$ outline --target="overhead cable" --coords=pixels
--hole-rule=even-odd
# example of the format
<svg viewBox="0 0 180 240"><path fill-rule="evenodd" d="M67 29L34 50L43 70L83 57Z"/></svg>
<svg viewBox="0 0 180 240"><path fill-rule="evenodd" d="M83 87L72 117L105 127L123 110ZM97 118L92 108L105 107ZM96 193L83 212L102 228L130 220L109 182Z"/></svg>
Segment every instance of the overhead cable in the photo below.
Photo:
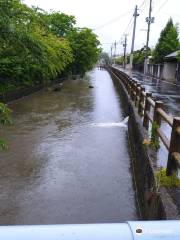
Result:
<svg viewBox="0 0 180 240"><path fill-rule="evenodd" d="M167 4L168 0L165 0L154 14L155 15L161 11L163 7Z"/></svg>
<svg viewBox="0 0 180 240"><path fill-rule="evenodd" d="M120 20L120 19L124 17L130 13L130 11L129 11L125 13L107 22L93 29L94 31L105 27L112 24L113 23Z"/></svg>

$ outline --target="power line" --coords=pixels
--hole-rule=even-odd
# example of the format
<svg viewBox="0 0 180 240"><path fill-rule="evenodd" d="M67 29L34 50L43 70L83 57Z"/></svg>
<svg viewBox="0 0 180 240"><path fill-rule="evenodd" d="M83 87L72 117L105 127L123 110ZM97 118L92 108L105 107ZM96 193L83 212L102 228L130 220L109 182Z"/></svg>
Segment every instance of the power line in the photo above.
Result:
<svg viewBox="0 0 180 240"><path fill-rule="evenodd" d="M163 7L167 4L168 0L165 0L162 4L154 14L155 15L161 11Z"/></svg>
<svg viewBox="0 0 180 240"><path fill-rule="evenodd" d="M128 34L133 23L133 17L132 17L129 22L127 26L124 31L123 35L126 34Z"/></svg>
<svg viewBox="0 0 180 240"><path fill-rule="evenodd" d="M123 36L121 38L125 36L126 38L126 44L125 42L126 45L126 49L127 47L127 36L128 36L130 31L132 28L134 24L134 20L133 22L134 18L134 16L132 16L129 22L128 23L128 24L125 29L123 33ZM145 3L146 5L147 0L144 0L140 6L140 7L144 6Z"/></svg>
<svg viewBox="0 0 180 240"><path fill-rule="evenodd" d="M140 14L144 11L147 4L147 1L149 0L144 0L142 4L141 4L139 8L140 12ZM141 10L141 8L142 8L142 9Z"/></svg>
<svg viewBox="0 0 180 240"><path fill-rule="evenodd" d="M127 48L127 37L130 31L133 26L133 23L134 15L130 20L128 24L123 33L123 37L124 35L126 37L126 41L125 44ZM144 11L147 4L147 1L149 0L144 0L140 6L140 8L138 8L142 11L139 13L142 13ZM120 41L116 42L116 44L121 43L121 39ZM112 49L113 47L113 42L111 47ZM121 38L122 40L122 37ZM133 47L134 49L134 46ZM126 55L126 52L125 53Z"/></svg>
<svg viewBox="0 0 180 240"><path fill-rule="evenodd" d="M135 18L132 17L129 22L123 33L123 35L126 35L126 38L132 28L133 26L133 19ZM140 12L141 15L144 10L145 10L148 0L144 0L140 6L139 8Z"/></svg>
<svg viewBox="0 0 180 240"><path fill-rule="evenodd" d="M139 5L139 9L144 5L147 0L144 0L140 6Z"/></svg>
<svg viewBox="0 0 180 240"><path fill-rule="evenodd" d="M125 13L107 22L93 29L94 31L105 27L112 24L113 23L119 20L124 17L130 13L130 11L129 11Z"/></svg>
<svg viewBox="0 0 180 240"><path fill-rule="evenodd" d="M125 16L129 13L131 12L129 11L125 13L124 14L117 17L118 18L112 19L112 20L105 23L93 29L94 30L100 29L109 25L116 21L117 21L121 18ZM133 17L132 17L129 22L123 33L123 37L125 34L127 39L127 36L129 33L133 25ZM144 10L146 6L148 0L144 0L140 6L141 12L141 14ZM113 41L112 43L102 43L102 45L113 45ZM120 43L122 41L116 41L116 44ZM141 9L142 8L144 9Z"/></svg>
<svg viewBox="0 0 180 240"><path fill-rule="evenodd" d="M124 34L129 33L129 32L133 25L133 17L132 17L129 22L127 26L125 32L124 30ZM144 0L140 6L139 8L140 12L139 15L144 11L147 4L148 0ZM142 8L144 9L141 9Z"/></svg>
<svg viewBox="0 0 180 240"><path fill-rule="evenodd" d="M108 42L110 43L101 43L101 45L110 45L114 43L112 42Z"/></svg>

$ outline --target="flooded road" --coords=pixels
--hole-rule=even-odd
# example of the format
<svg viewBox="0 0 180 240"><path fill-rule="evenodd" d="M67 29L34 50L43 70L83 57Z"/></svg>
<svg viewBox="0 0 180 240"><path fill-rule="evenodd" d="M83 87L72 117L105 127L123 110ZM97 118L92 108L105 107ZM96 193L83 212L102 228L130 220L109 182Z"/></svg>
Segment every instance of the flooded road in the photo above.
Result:
<svg viewBox="0 0 180 240"><path fill-rule="evenodd" d="M137 215L131 170L130 156L128 148L127 128L111 127L106 128L100 127L95 123L112 123L122 121L124 117L118 93L108 73L104 71L94 70L83 80L69 80L65 82L61 92L49 92L44 90L10 104L13 111L13 125L5 128L2 133L9 146L8 150L0 153L0 224L47 224L80 223L117 222L137 219ZM95 87L90 90L89 85Z"/></svg>
<svg viewBox="0 0 180 240"><path fill-rule="evenodd" d="M175 117L179 117L180 115L180 86L175 83L157 79L156 78L148 77L144 77L144 75L143 74L136 71L135 70L132 74L133 79L134 79L142 84L145 88L147 92L151 92L152 93L155 100L157 100L162 101L164 105L164 109L170 116ZM168 153L168 152L161 140L160 143L161 147L157 153L157 160L158 158L157 165L160 167L164 167L165 169L167 165ZM161 128L168 138L170 139L171 132L171 128L162 118L162 124ZM126 71L125 71L128 75L129 73L130 72ZM119 70L124 70L122 68ZM115 67L119 68L118 66Z"/></svg>

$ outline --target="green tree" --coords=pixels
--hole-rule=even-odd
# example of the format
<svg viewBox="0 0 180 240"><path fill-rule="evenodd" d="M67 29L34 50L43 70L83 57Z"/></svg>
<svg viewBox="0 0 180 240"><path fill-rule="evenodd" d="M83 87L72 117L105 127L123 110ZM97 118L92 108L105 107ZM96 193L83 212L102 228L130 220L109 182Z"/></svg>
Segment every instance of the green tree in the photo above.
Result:
<svg viewBox="0 0 180 240"><path fill-rule="evenodd" d="M36 9L27 7L18 0L0 0L0 21L1 25L0 32L0 75L3 80L2 82L6 84L8 78L8 83L13 81L13 85L17 86L22 84L31 85L41 82L50 81L62 72L66 66L72 61L72 53L68 41L63 38L58 37L51 33L47 28L43 18Z"/></svg>
<svg viewBox="0 0 180 240"><path fill-rule="evenodd" d="M124 61L124 56L119 56L121 57L116 58L116 64L123 65Z"/></svg>
<svg viewBox="0 0 180 240"><path fill-rule="evenodd" d="M180 50L179 50L177 55L177 59L180 64Z"/></svg>
<svg viewBox="0 0 180 240"><path fill-rule="evenodd" d="M104 64L110 64L110 58L108 54L109 53L103 52L101 52L99 58L100 61Z"/></svg>
<svg viewBox="0 0 180 240"><path fill-rule="evenodd" d="M10 88L16 88L23 85L28 86L51 81L58 76L66 71L72 72L75 74L84 73L88 70L91 69L98 59L100 50L99 47L99 42L96 35L89 29L77 29L73 26L76 22L74 17L58 12L54 12L48 13L41 9L33 7L31 8L22 3L20 0L0 0L0 82L0 90L1 92Z"/></svg>
<svg viewBox="0 0 180 240"><path fill-rule="evenodd" d="M154 60L156 63L160 63L163 62L165 56L169 54L174 51L176 51L179 46L178 30L177 26L174 25L172 19L170 18L167 23L165 27L161 32L160 37L157 44L156 45L153 54Z"/></svg>
<svg viewBox="0 0 180 240"><path fill-rule="evenodd" d="M150 56L152 53L151 49L149 47L147 53L146 52L146 47L144 47L138 50L134 51L133 56L133 63L136 64L144 64L144 62L146 54L148 55L146 56Z"/></svg>
<svg viewBox="0 0 180 240"><path fill-rule="evenodd" d="M70 15L70 16L63 13L57 12L53 12L49 13L43 12L43 14L40 13L40 15L44 21L44 23L50 32L59 37L65 37L73 30L74 26L76 23L75 17Z"/></svg>
<svg viewBox="0 0 180 240"><path fill-rule="evenodd" d="M74 58L73 62L69 65L68 69L74 74L83 74L87 71L92 69L95 63L98 61L101 50L99 46L100 44L99 40L98 40L96 35L91 30L87 28L82 28L84 29L75 29L68 35L68 39L73 52L73 58Z"/></svg>

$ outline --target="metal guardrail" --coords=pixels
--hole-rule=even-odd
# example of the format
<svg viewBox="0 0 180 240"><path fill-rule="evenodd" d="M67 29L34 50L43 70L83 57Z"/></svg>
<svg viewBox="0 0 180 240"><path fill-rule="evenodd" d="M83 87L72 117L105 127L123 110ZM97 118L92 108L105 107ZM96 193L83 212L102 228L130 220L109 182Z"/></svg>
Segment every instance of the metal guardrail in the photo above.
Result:
<svg viewBox="0 0 180 240"><path fill-rule="evenodd" d="M159 239L168 240L180 240L180 221L136 221L134 222L117 223L103 224L86 224L78 225L80 224L70 225L60 225L20 226L0 226L0 239L5 240L140 240L161 240Z"/></svg>
<svg viewBox="0 0 180 240"><path fill-rule="evenodd" d="M175 117L173 118L167 114L164 110L163 102L159 101L154 101L152 97L152 93L146 92L145 88L139 83L135 80L131 78L125 73L114 67L109 67L109 69L113 75L121 81L125 87L135 105L138 109L138 114L142 117L143 125L148 131L149 127L149 123L156 123L157 128L156 131L157 135L161 140L164 145L168 151L168 158L166 170L167 176L172 175L174 171L177 171L180 167L180 117ZM162 118L171 128L171 136L169 140L166 135L161 129L161 122ZM153 109L153 116L151 113Z"/></svg>

